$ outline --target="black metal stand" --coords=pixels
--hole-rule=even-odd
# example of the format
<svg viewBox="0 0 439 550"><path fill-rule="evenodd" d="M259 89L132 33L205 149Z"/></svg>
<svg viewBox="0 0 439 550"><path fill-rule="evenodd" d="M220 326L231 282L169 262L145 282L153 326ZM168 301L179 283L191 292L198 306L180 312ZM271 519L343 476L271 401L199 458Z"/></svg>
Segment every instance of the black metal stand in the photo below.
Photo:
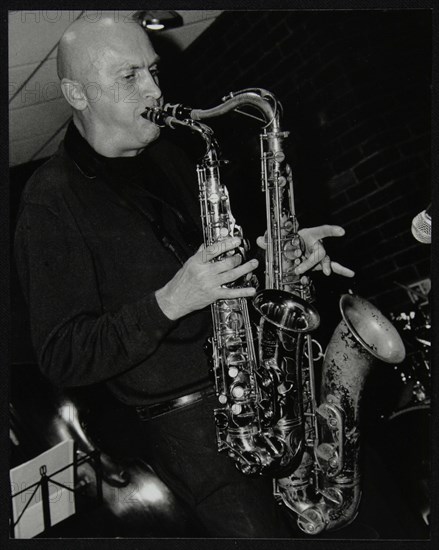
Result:
<svg viewBox="0 0 439 550"><path fill-rule="evenodd" d="M43 512L44 531L47 531L51 526L50 502L49 497L49 483L55 485L75 494L77 483L75 483L75 488L71 488L52 479L52 477L60 473L69 468L74 467L74 480L77 481L77 467L85 463L90 463L94 469L96 482L96 497L100 505L103 501L102 476L102 465L99 451L95 450L83 455L78 458L78 452L75 448L74 458L73 462L67 465L48 476L46 465L41 466L39 471L40 477L39 481L14 494L11 494L10 529L10 538L15 538L15 529L31 502L39 487L41 487L41 492ZM32 495L18 517L14 522L12 500L28 490L33 489Z"/></svg>

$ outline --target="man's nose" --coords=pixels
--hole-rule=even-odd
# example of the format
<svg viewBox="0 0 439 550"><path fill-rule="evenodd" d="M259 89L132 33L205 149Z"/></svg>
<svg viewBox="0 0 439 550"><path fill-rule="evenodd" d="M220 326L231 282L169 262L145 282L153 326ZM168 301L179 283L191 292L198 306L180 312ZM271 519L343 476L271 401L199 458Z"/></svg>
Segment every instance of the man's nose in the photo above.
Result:
<svg viewBox="0 0 439 550"><path fill-rule="evenodd" d="M158 84L155 80L153 76L148 72L150 71L145 71L144 75L142 75L140 86L140 90L142 97L152 97L155 99L159 99L162 95L161 89Z"/></svg>

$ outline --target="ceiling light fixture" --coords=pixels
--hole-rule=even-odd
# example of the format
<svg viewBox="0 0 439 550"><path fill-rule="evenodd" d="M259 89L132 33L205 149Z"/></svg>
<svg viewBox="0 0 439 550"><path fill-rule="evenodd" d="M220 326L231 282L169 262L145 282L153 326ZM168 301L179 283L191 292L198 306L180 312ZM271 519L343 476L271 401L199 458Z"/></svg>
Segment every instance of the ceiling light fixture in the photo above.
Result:
<svg viewBox="0 0 439 550"><path fill-rule="evenodd" d="M134 14L134 18L147 30L156 31L179 27L183 25L183 19L177 12L166 10L147 10L145 11L139 11Z"/></svg>

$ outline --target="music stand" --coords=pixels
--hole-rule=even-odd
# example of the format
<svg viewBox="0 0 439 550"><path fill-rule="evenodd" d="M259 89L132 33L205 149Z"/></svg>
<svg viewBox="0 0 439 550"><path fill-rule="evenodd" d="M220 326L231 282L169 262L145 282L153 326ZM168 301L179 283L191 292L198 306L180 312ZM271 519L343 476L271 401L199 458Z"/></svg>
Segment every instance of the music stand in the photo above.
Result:
<svg viewBox="0 0 439 550"><path fill-rule="evenodd" d="M90 463L95 473L96 487L96 496L98 503L103 503L102 478L102 467L100 453L97 449L84 454L79 452L76 448L76 444L73 442L73 461L55 471L48 475L48 469L46 464L42 464L39 468L39 480L14 493L13 494L11 489L10 526L10 538L16 538L16 529L23 517L25 513L30 507L31 503L36 504L35 496L40 488L41 490L41 497L43 521L44 529L38 531L38 526L34 526L34 534L29 537L19 537L22 538L31 538L36 535L46 531L52 526L52 521L50 505L50 496L49 485L52 484L73 494L79 493L77 474L78 467L85 463ZM14 519L14 499L26 492L27 492L32 491L30 497L16 519ZM73 467L73 488L52 478ZM35 462L46 452L32 460ZM67 515L72 515L76 512L74 510Z"/></svg>

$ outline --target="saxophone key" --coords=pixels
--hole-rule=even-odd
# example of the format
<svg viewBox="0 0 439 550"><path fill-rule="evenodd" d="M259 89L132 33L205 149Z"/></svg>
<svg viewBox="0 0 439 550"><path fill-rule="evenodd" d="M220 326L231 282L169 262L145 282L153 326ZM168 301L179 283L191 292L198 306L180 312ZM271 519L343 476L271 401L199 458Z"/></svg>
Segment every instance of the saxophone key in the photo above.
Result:
<svg viewBox="0 0 439 550"><path fill-rule="evenodd" d="M228 400L227 396L223 393L218 396L218 401L223 405L225 405L226 404Z"/></svg>
<svg viewBox="0 0 439 550"><path fill-rule="evenodd" d="M248 361L246 356L242 353L233 353L228 356L226 360L226 364L230 367L232 367L236 368L239 372L244 369L241 367L245 367Z"/></svg>
<svg viewBox="0 0 439 550"><path fill-rule="evenodd" d="M229 336L225 339L224 346L227 350L231 352L234 351L234 352L238 351L242 348L243 344L243 342L240 336L232 335L233 336Z"/></svg>
<svg viewBox="0 0 439 550"><path fill-rule="evenodd" d="M235 331L239 331L243 326L244 322L243 318L240 312L236 311L232 311L231 313L226 316L225 323L229 328Z"/></svg>
<svg viewBox="0 0 439 550"><path fill-rule="evenodd" d="M237 385L231 388L231 392L232 396L236 399L240 399L244 398L246 392L244 387L239 385ZM232 408L233 410L233 405Z"/></svg>
<svg viewBox="0 0 439 550"><path fill-rule="evenodd" d="M232 367L228 369L228 374L231 378L235 378L239 373L239 369L236 367Z"/></svg>
<svg viewBox="0 0 439 550"><path fill-rule="evenodd" d="M280 187L284 187L286 185L287 181L285 177L283 176L279 176L277 179L277 183L279 186Z"/></svg>
<svg viewBox="0 0 439 550"><path fill-rule="evenodd" d="M211 193L208 197L208 201L212 204L216 204L219 202L220 198L218 194L216 193Z"/></svg>

